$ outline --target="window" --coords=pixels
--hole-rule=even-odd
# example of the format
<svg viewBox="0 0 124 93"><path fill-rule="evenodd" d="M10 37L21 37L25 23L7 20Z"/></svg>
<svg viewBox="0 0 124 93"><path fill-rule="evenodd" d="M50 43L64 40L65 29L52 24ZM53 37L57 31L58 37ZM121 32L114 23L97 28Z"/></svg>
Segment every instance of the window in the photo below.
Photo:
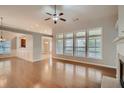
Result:
<svg viewBox="0 0 124 93"><path fill-rule="evenodd" d="M75 38L75 46L74 55L78 57L85 57L86 47L85 49L86 45L86 38L85 40L86 36L86 32L84 31L82 32L77 32Z"/></svg>
<svg viewBox="0 0 124 93"><path fill-rule="evenodd" d="M9 41L3 41L5 42L0 42L0 54L9 54L11 51L11 42Z"/></svg>
<svg viewBox="0 0 124 93"><path fill-rule="evenodd" d="M57 35L56 36L56 54L63 54L63 34L59 34Z"/></svg>
<svg viewBox="0 0 124 93"><path fill-rule="evenodd" d="M102 28L95 28L97 29L92 29L88 31L88 57L95 58L101 58L102 56L101 50L102 48L101 49L102 45L102 37L101 39L102 35Z"/></svg>
<svg viewBox="0 0 124 93"><path fill-rule="evenodd" d="M64 53L65 55L69 55L73 56L73 33L67 33L66 35L65 33L64 44Z"/></svg>
<svg viewBox="0 0 124 93"><path fill-rule="evenodd" d="M91 29L87 31L82 31L74 33L76 34L71 33L61 34L56 35L56 54L62 54L71 56L80 57L86 57L90 58L101 59L102 57L102 28L98 27L100 28L97 28Z"/></svg>

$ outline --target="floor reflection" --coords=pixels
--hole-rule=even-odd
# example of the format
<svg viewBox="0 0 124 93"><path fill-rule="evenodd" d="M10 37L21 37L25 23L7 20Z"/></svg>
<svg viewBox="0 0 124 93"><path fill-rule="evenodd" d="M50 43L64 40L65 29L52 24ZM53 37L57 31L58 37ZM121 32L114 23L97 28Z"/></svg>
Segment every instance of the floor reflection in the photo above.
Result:
<svg viewBox="0 0 124 93"><path fill-rule="evenodd" d="M7 81L8 79L7 80L9 73L10 75L11 69L11 64L10 60L5 61L5 60L1 61L0 62L0 87L6 87L7 83Z"/></svg>
<svg viewBox="0 0 124 93"><path fill-rule="evenodd" d="M100 87L102 77L104 73L107 73L107 76L115 72L110 71L97 69L96 67L91 67L77 64L73 64L68 62L62 62L58 60L54 60L50 57L52 59L45 59L44 61L40 62L33 63L27 62L23 60L15 58L8 59L3 61L0 61L0 87L32 87L36 88L41 87L50 87L52 88L57 87L61 88L62 87L80 87Z"/></svg>

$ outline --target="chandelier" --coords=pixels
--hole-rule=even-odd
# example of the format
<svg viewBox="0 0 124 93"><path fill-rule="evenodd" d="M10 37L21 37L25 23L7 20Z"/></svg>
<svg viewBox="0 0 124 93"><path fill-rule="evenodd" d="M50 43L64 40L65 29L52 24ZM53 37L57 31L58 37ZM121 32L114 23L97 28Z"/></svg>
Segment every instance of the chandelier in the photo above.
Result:
<svg viewBox="0 0 124 93"><path fill-rule="evenodd" d="M0 31L0 42L4 42L5 40L4 36L3 35L3 30L1 29ZM3 17L0 17L1 25L1 27L2 29L3 23Z"/></svg>

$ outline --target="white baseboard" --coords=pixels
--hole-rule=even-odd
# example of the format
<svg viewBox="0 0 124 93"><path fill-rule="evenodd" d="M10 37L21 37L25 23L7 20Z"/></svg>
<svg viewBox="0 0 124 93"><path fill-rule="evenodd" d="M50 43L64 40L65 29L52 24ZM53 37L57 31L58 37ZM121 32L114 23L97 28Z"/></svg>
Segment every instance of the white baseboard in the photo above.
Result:
<svg viewBox="0 0 124 93"><path fill-rule="evenodd" d="M0 55L0 58L9 58L14 57L14 55Z"/></svg>
<svg viewBox="0 0 124 93"><path fill-rule="evenodd" d="M21 57L15 56L16 57L23 60L30 62L33 62L31 63L36 62L43 61L44 59L30 60L26 59L25 59Z"/></svg>
<svg viewBox="0 0 124 93"><path fill-rule="evenodd" d="M81 61L75 60L63 58L58 57L54 57L52 58L63 60L70 61L74 62L87 64L99 66L108 68L117 69L116 67L106 65L94 63L91 63L87 62L88 63Z"/></svg>
<svg viewBox="0 0 124 93"><path fill-rule="evenodd" d="M17 58L28 62L32 62L33 64L33 61L26 59L23 58L18 56L14 56Z"/></svg>

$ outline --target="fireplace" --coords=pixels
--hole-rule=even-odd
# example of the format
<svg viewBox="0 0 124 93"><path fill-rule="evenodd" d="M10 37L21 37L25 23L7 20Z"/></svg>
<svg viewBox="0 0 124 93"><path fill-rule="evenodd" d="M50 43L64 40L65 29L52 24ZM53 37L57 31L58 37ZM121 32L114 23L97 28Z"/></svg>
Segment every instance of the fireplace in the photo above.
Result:
<svg viewBox="0 0 124 93"><path fill-rule="evenodd" d="M122 87L124 88L124 63L121 59L120 61L120 82Z"/></svg>

